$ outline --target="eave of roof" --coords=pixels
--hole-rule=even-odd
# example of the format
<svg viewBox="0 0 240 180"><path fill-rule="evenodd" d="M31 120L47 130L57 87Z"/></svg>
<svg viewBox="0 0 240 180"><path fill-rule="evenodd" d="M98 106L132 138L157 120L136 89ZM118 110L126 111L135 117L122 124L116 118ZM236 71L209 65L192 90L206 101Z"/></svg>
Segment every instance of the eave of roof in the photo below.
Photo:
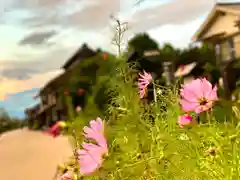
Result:
<svg viewBox="0 0 240 180"><path fill-rule="evenodd" d="M84 59L86 55L83 53L88 52L88 56L87 54L88 57L89 53L93 55L98 53L96 52L98 51L95 51L85 43L70 57L62 67L63 69L67 69L78 57L79 55L81 56L83 54ZM90 54L89 58L91 56Z"/></svg>
<svg viewBox="0 0 240 180"><path fill-rule="evenodd" d="M64 71L63 73L62 73L59 75L55 77L49 81L48 80L47 84L44 85L40 90L38 96L43 93L43 91L47 89L54 81L56 81L62 77L65 73Z"/></svg>
<svg viewBox="0 0 240 180"><path fill-rule="evenodd" d="M62 68L65 69L74 61L79 53L79 52L81 49L81 48L77 50L67 61L63 64Z"/></svg>
<svg viewBox="0 0 240 180"><path fill-rule="evenodd" d="M208 28L214 21L217 17L223 13L230 13L235 15L239 15L239 10L232 8L240 5L240 3L238 2L235 3L218 3L214 5L214 6L208 15L206 19L200 27L195 33L192 38L193 41L197 41L201 40L201 36Z"/></svg>

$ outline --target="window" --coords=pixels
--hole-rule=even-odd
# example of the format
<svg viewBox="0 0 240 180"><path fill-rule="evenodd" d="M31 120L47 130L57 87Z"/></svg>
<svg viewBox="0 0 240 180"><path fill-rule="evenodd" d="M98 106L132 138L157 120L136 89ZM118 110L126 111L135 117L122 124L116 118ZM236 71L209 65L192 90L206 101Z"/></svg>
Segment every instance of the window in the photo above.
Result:
<svg viewBox="0 0 240 180"><path fill-rule="evenodd" d="M230 50L229 45L227 40L225 40L220 43L220 47L221 57L222 61L227 61L231 60L230 54Z"/></svg>
<svg viewBox="0 0 240 180"><path fill-rule="evenodd" d="M58 114L56 108L57 107L53 107L52 110L52 119L55 123L58 119Z"/></svg>
<svg viewBox="0 0 240 180"><path fill-rule="evenodd" d="M51 102L52 104L56 104L56 92L53 92L51 95Z"/></svg>
<svg viewBox="0 0 240 180"><path fill-rule="evenodd" d="M49 105L50 104L52 103L52 95L50 93L46 96L49 98L47 100Z"/></svg>
<svg viewBox="0 0 240 180"><path fill-rule="evenodd" d="M239 34L235 36L234 39L234 43L235 47L236 57L240 57L240 34Z"/></svg>
<svg viewBox="0 0 240 180"><path fill-rule="evenodd" d="M41 98L42 102L43 105L47 105L47 98L44 94Z"/></svg>

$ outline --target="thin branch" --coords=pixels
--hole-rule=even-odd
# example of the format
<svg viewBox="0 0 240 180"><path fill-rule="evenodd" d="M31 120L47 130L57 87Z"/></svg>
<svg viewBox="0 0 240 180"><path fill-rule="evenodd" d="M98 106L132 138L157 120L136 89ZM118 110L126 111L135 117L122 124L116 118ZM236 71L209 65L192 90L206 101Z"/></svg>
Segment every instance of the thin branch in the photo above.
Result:
<svg viewBox="0 0 240 180"><path fill-rule="evenodd" d="M126 22L121 22L120 20L115 18L116 17L111 16L111 18L115 20L117 24L115 28L115 32L114 36L112 40L112 44L116 45L118 50L118 54L120 57L121 53L121 47L123 43L123 37L124 33L128 30L128 23Z"/></svg>

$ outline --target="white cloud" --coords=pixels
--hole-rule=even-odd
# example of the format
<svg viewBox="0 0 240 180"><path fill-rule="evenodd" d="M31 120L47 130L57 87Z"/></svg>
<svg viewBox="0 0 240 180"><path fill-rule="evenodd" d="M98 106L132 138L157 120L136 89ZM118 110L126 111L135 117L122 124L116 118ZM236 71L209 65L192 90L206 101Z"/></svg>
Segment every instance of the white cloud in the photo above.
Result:
<svg viewBox="0 0 240 180"><path fill-rule="evenodd" d="M6 25L2 24L0 27L0 40L1 38L0 44L1 48L0 61L3 59L9 59L13 58L14 55L13 54L19 50L17 43L22 37L23 36L29 32L26 29L13 26L14 25Z"/></svg>
<svg viewBox="0 0 240 180"><path fill-rule="evenodd" d="M64 25L59 34L51 39L51 43L55 43L56 47L63 46L67 49L62 50L70 53L71 49L65 46L70 46L76 49L84 42L88 43L93 47L99 46L107 50L112 51L116 50L111 44L111 40L113 33L110 29L111 22L109 23L111 13L115 14L123 20L129 21L130 28L126 35L126 40L135 33L144 31L148 31L154 28L158 28L162 29L161 32L166 33L165 29L172 31L170 26L165 26L169 23L176 23L180 19L195 19L194 12L201 14L210 9L214 1L210 0L195 1L189 0L165 0L161 1L153 0L148 0L144 2L139 6L133 6L136 2L136 0L124 0L120 2L119 0L97 0L79 1L75 0L71 1L43 0L38 1L22 0L15 4L13 3L9 4L17 11L12 10L8 18L18 17L19 12L16 8L22 8L21 12L24 10L31 13L21 13L25 20L21 25L7 25L12 27L11 33L13 36L9 37L9 42L6 41L8 40L4 34L9 30L5 28L4 33L0 33L0 38L7 39L0 43L4 49L0 57L0 61L26 61L39 59L41 58L47 61L50 60L54 61L60 57L55 57L51 49L53 47L39 47L35 48L27 46L23 47L17 45L21 38L34 30L46 29L50 30L53 24L60 26ZM38 27L31 28L26 25L31 21L34 23L39 23L43 25ZM55 7L54 11L46 11L46 8L52 8ZM35 16L28 16L31 18L26 20L27 14ZM173 32L172 39L175 39ZM74 10L69 8L74 6ZM58 62L62 63L63 59ZM169 21L163 20L167 18Z"/></svg>
<svg viewBox="0 0 240 180"><path fill-rule="evenodd" d="M61 73L63 72L60 70L55 70L57 71L48 72L41 74L36 74L32 76L33 77L27 80L11 80L4 78L1 80L0 85L0 100L3 100L6 96L8 94L12 94L23 91L35 88L40 88L44 86L49 80L55 77Z"/></svg>
<svg viewBox="0 0 240 180"><path fill-rule="evenodd" d="M185 23L181 25L170 25L172 24L161 26L160 28L156 28L149 31L148 32L150 35L152 37L161 45L166 42L172 43L174 46L182 48L185 47L187 47L191 41L191 37L192 37L194 33L199 27L203 22L206 16L206 15L203 16L187 23Z"/></svg>

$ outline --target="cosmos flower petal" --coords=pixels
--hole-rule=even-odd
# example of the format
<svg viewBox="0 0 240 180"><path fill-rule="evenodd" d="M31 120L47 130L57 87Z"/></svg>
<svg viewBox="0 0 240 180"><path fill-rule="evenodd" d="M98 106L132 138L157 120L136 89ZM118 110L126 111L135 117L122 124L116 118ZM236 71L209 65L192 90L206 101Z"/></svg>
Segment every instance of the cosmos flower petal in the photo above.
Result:
<svg viewBox="0 0 240 180"><path fill-rule="evenodd" d="M62 174L59 179L60 180L72 180L73 178L73 174L69 172L65 172L67 173Z"/></svg>
<svg viewBox="0 0 240 180"><path fill-rule="evenodd" d="M188 112L193 111L197 108L198 104L197 102L191 102L184 100L186 99L181 99L180 102L181 106L183 111Z"/></svg>
<svg viewBox="0 0 240 180"><path fill-rule="evenodd" d="M80 165L80 173L83 175L87 175L91 174L97 170L101 165L103 161L102 157L103 155L102 148L99 146L94 144L88 143L83 143L82 145L83 149L79 150L78 153L78 161Z"/></svg>
<svg viewBox="0 0 240 180"><path fill-rule="evenodd" d="M106 153L108 152L108 148L107 141L104 135L104 123L101 118L98 117L96 120L91 120L90 123L90 127L85 126L83 129L84 135L87 139L89 139L94 140L97 144L103 148L103 152Z"/></svg>
<svg viewBox="0 0 240 180"><path fill-rule="evenodd" d="M179 126L182 127L186 126L192 123L193 121L193 117L189 115L186 114L184 115L179 116L178 121Z"/></svg>
<svg viewBox="0 0 240 180"><path fill-rule="evenodd" d="M210 91L208 93L206 97L208 99L214 101L218 100L217 91L217 86L213 86L215 87Z"/></svg>
<svg viewBox="0 0 240 180"><path fill-rule="evenodd" d="M145 97L143 96L145 96L147 91L146 90L148 86L151 82L152 81L152 77L151 73L147 73L146 71L143 71L143 75L142 73L139 73L138 86L139 90L139 94L141 99Z"/></svg>

